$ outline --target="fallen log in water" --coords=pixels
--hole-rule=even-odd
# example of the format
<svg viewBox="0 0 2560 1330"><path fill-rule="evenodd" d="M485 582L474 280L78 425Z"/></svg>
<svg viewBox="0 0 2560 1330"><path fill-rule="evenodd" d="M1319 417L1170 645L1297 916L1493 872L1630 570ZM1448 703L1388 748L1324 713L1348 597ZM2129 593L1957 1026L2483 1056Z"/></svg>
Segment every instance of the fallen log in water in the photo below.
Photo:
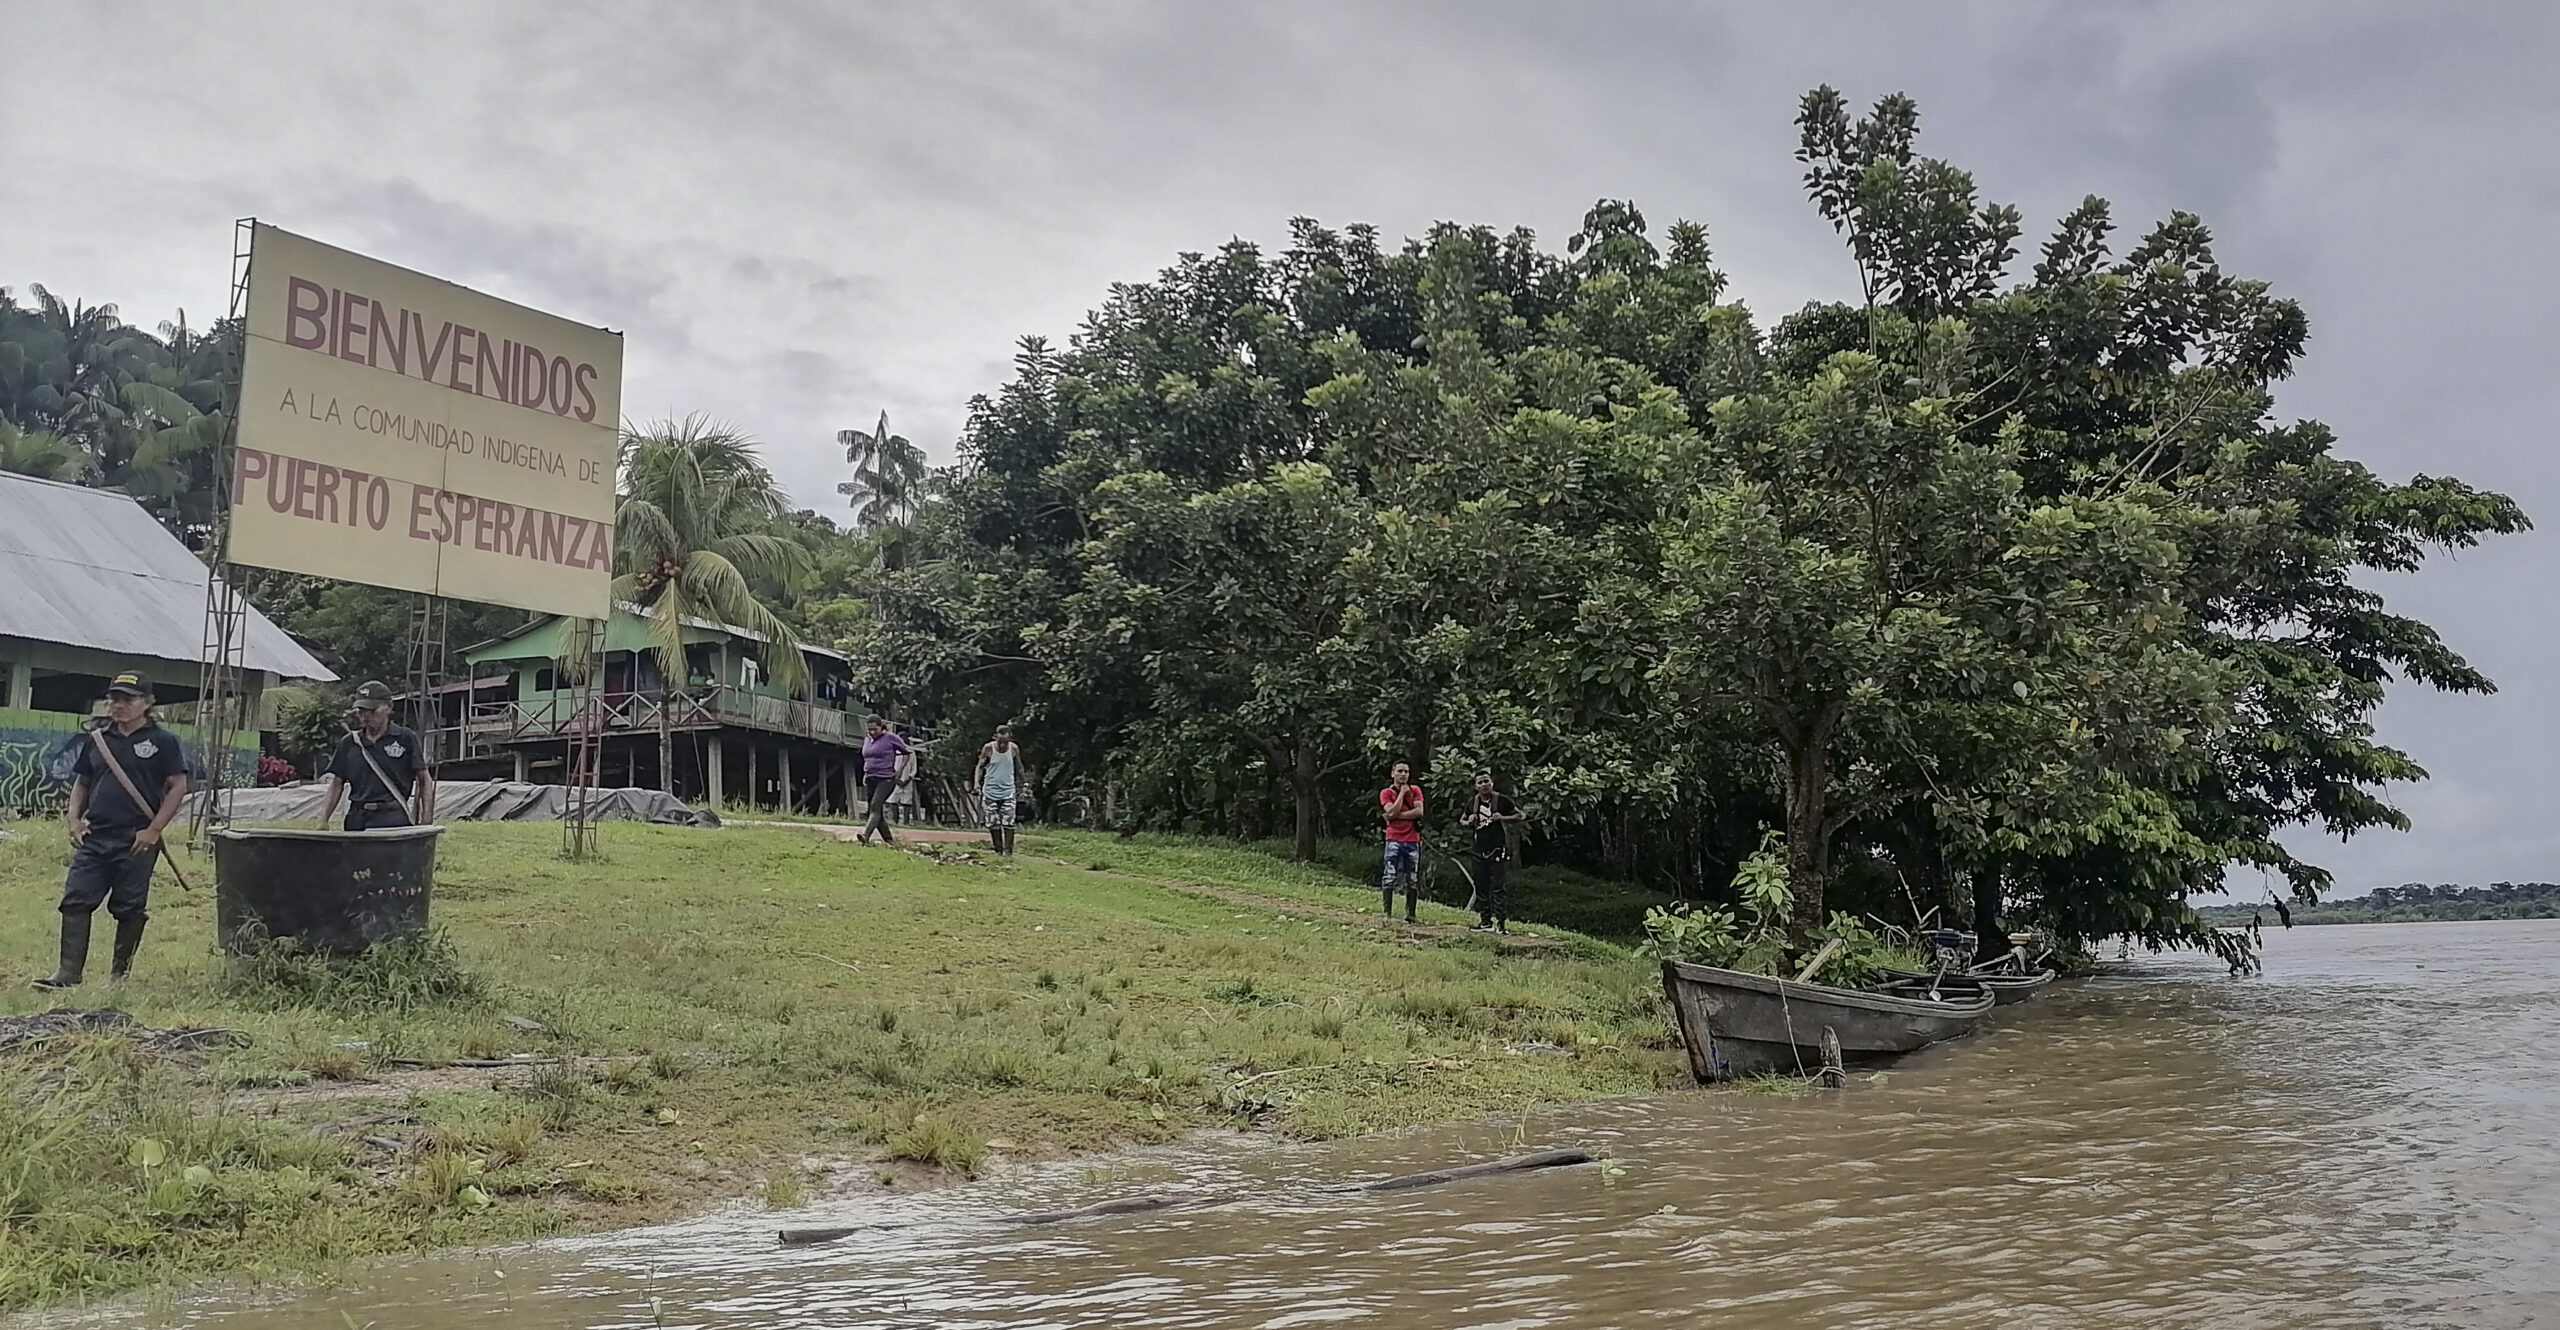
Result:
<svg viewBox="0 0 2560 1330"><path fill-rule="evenodd" d="M1212 1198L1198 1198L1188 1201L1182 1198L1152 1194L1119 1198L1073 1209L1040 1212L1012 1217L1008 1222L1023 1225L1049 1225L1087 1218L1145 1212L1170 1208L1185 1204L1203 1204Z"/></svg>
<svg viewBox="0 0 2560 1330"><path fill-rule="evenodd" d="M874 1228L895 1227L883 1225L856 1225L839 1227L783 1229L777 1234L782 1245L809 1245L829 1242Z"/></svg>
<svg viewBox="0 0 2560 1330"><path fill-rule="evenodd" d="M1543 1151L1475 1164L1320 1189L1332 1193L1383 1193L1439 1185L1471 1178L1596 1162L1596 1157L1587 1151L1567 1149ZM1084 1219L1130 1214L1217 1203L1222 1197L1182 1197L1159 1194L1143 1194L1107 1200L1078 1208L1038 1212L1010 1217L1000 1222L1025 1226L1044 1226ZM779 1241L785 1245L807 1245L829 1242L863 1231L903 1227L899 1225L857 1225L842 1227L779 1230Z"/></svg>
<svg viewBox="0 0 2560 1330"><path fill-rule="evenodd" d="M1397 1176L1366 1183L1340 1185L1322 1189L1328 1192L1390 1192L1440 1185L1469 1178L1595 1162L1596 1157L1587 1151L1564 1149L1538 1152L1454 1168Z"/></svg>

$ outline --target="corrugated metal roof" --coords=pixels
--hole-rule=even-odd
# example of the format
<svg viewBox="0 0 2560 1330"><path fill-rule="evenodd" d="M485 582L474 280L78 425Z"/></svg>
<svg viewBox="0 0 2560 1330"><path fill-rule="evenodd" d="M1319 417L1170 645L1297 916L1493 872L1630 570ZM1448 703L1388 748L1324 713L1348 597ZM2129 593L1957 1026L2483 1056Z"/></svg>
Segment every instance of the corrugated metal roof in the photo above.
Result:
<svg viewBox="0 0 2560 1330"><path fill-rule="evenodd" d="M151 660L202 663L208 569L127 495L0 472L0 635L63 644ZM253 607L248 612L243 665L289 678L332 681L336 676Z"/></svg>
<svg viewBox="0 0 2560 1330"><path fill-rule="evenodd" d="M539 646L519 646L537 634L548 634L563 616L552 616L532 622L516 632L467 647L461 654L470 663L550 658L558 651L547 635ZM656 611L628 601L616 601L614 618L607 631L608 650L638 649L654 645L637 629L642 619L656 618ZM769 641L764 635L742 627L686 615L680 621L684 627L719 634L759 644ZM798 646L803 653L849 662L846 653L802 640ZM532 655L508 654L530 650Z"/></svg>

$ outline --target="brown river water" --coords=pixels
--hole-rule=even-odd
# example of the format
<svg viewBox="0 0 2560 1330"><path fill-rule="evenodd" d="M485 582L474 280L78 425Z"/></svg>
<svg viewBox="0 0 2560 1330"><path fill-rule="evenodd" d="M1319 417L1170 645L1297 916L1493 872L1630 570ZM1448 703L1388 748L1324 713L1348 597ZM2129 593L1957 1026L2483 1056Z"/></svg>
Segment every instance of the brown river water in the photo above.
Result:
<svg viewBox="0 0 2560 1330"><path fill-rule="evenodd" d="M371 1266L334 1289L276 1294L212 1288L55 1319L67 1324L274 1330L642 1330L647 1327L1483 1327L1607 1326L2560 1327L2560 921L2302 928L2268 937L2265 975L2236 980L2200 957L2139 957L1998 1015L1993 1029L1832 1093L1687 1092L1574 1106L1511 1120L1308 1147L1227 1138L1089 1163L1024 1167L976 1188L776 1214L735 1211L662 1228ZM1321 1186L1552 1146L1592 1148L1609 1163L1386 1195L1329 1195ZM1250 1197L1206 1208L1032 1230L1003 1226L1000 1216L1149 1190ZM776 1224L900 1224L821 1247L778 1248Z"/></svg>

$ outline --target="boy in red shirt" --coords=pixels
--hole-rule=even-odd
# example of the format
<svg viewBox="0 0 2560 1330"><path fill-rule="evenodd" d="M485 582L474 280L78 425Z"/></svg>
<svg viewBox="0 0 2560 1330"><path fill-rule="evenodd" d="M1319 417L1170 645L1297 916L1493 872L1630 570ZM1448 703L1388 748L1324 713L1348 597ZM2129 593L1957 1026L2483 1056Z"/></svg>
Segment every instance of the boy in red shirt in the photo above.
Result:
<svg viewBox="0 0 2560 1330"><path fill-rule="evenodd" d="M1384 822L1382 896L1385 913L1392 917L1399 882L1405 895L1405 920L1414 921L1422 837L1419 828L1425 806L1422 788L1412 783L1410 765L1399 762L1391 770L1391 783L1378 794Z"/></svg>

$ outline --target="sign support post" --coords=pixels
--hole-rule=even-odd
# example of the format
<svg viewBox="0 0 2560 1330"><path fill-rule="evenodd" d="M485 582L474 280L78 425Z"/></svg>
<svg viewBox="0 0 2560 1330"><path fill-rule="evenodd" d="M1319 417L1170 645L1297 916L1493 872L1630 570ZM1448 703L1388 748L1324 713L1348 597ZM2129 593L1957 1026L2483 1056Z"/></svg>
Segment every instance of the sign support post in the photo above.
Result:
<svg viewBox="0 0 2560 1330"><path fill-rule="evenodd" d="M209 849L209 830L230 822L226 790L229 785L234 722L253 723L252 718L234 717L240 706L240 681L246 645L246 602L236 588L236 572L229 559L234 464L242 405L242 370L247 355L244 336L241 363L234 364L226 380L226 420L212 460L216 501L208 547L201 553L208 567L202 658L196 712L200 759L207 777L189 824L189 840L199 851ZM228 316L238 326L246 319L256 218L236 221Z"/></svg>

